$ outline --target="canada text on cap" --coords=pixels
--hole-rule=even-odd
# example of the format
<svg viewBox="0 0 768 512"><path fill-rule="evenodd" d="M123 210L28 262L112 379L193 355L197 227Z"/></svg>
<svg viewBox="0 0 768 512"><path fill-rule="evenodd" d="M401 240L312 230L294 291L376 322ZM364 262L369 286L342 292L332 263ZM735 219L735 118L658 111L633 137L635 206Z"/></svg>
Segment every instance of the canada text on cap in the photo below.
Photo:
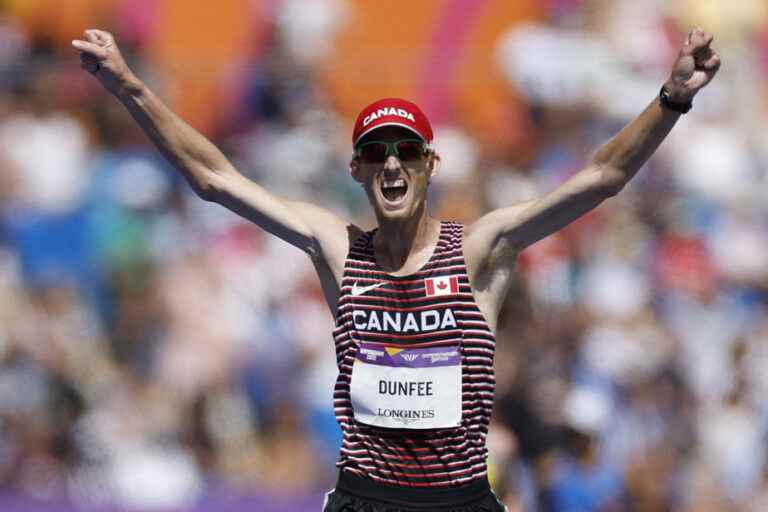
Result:
<svg viewBox="0 0 768 512"><path fill-rule="evenodd" d="M383 98L369 105L361 111L354 126L353 137L353 146L357 144L361 138L377 128L385 126L400 126L413 132L428 144L432 143L433 133L431 125L426 116L418 106L411 102L400 98Z"/></svg>

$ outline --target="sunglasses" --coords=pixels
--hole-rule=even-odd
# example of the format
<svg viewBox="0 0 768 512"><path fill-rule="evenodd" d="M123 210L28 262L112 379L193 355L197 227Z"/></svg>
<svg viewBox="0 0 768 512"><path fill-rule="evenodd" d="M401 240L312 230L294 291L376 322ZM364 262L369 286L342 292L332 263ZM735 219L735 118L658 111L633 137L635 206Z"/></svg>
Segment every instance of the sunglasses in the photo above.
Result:
<svg viewBox="0 0 768 512"><path fill-rule="evenodd" d="M420 159L426 152L426 145L423 140L415 139L405 139L393 142L377 141L369 141L358 145L355 149L354 155L365 163L383 163L391 154L402 161L414 161Z"/></svg>

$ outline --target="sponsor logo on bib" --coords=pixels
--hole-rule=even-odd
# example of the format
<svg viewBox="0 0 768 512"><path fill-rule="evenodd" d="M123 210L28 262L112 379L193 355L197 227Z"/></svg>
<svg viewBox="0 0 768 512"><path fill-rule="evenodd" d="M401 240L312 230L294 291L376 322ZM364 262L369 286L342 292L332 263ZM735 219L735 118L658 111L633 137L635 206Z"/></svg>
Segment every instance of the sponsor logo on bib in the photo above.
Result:
<svg viewBox="0 0 768 512"><path fill-rule="evenodd" d="M384 418L388 418L407 425L415 423L422 420L435 418L435 410L433 409L422 410L408 409L377 408L377 416Z"/></svg>

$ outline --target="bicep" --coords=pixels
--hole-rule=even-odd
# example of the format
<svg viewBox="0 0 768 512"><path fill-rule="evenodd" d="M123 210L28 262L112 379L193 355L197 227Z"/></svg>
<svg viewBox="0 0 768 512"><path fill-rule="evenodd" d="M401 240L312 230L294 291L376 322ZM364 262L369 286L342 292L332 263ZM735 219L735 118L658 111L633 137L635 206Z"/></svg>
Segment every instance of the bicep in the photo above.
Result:
<svg viewBox="0 0 768 512"><path fill-rule="evenodd" d="M588 167L575 175L554 190L540 198L516 205L492 211L477 221L471 228L477 245L483 246L489 251L500 246L508 247L516 252L561 229L591 210L613 194L607 185L602 168L596 167Z"/></svg>

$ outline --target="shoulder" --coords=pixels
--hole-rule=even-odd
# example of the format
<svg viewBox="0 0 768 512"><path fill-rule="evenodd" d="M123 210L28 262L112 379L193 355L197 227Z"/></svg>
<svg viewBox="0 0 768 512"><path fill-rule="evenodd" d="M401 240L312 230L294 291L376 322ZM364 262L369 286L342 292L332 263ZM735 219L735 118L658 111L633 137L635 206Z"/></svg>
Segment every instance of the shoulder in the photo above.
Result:
<svg viewBox="0 0 768 512"><path fill-rule="evenodd" d="M350 222L334 212L328 209L315 204L301 201L290 201L290 206L298 212L308 223L312 225L312 231L318 241L329 240L344 241L348 244L365 234L364 230L355 224Z"/></svg>
<svg viewBox="0 0 768 512"><path fill-rule="evenodd" d="M347 255L352 245L366 236L366 231L356 224L348 221L332 211L320 206L310 203L298 201L292 201L291 206L297 210L305 221L310 224L314 240L314 250L308 253L315 263L323 263L328 265L336 275L340 275Z"/></svg>

